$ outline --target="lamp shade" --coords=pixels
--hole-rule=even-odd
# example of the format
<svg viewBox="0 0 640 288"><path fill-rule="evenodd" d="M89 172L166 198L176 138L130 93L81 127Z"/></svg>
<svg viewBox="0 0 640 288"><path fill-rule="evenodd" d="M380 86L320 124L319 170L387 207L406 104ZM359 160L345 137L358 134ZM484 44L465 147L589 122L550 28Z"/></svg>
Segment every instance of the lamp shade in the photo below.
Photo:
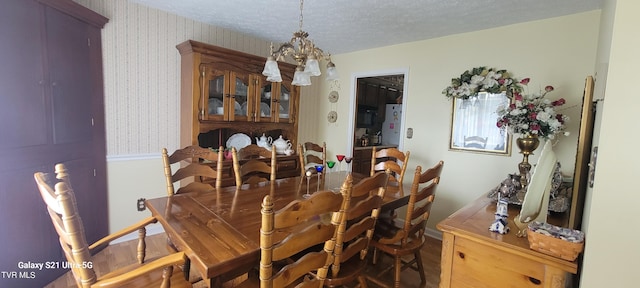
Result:
<svg viewBox="0 0 640 288"><path fill-rule="evenodd" d="M280 73L277 62L276 62L272 56L269 56L266 61L265 64L262 74L265 76L273 76Z"/></svg>
<svg viewBox="0 0 640 288"><path fill-rule="evenodd" d="M326 80L329 81L338 80L339 76L336 68L334 63L333 62L329 62L327 65L327 71Z"/></svg>
<svg viewBox="0 0 640 288"><path fill-rule="evenodd" d="M307 86L311 85L310 75L304 72L302 68L298 67L295 72L292 83L292 85L299 86Z"/></svg>
<svg viewBox="0 0 640 288"><path fill-rule="evenodd" d="M270 82L282 82L282 78L279 71L278 70L278 74L276 75L268 76L266 80Z"/></svg>
<svg viewBox="0 0 640 288"><path fill-rule="evenodd" d="M311 76L317 76L321 75L321 73L318 60L312 55L307 59L305 67L304 72L310 75Z"/></svg>

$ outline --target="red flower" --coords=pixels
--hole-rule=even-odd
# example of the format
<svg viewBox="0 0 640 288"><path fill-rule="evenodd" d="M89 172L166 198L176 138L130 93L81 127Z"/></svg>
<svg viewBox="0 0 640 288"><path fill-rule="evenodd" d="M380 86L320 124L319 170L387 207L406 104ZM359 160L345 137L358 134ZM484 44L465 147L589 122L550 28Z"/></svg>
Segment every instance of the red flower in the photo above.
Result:
<svg viewBox="0 0 640 288"><path fill-rule="evenodd" d="M500 85L504 85L505 81L505 79L504 78L500 78L498 81L498 82Z"/></svg>
<svg viewBox="0 0 640 288"><path fill-rule="evenodd" d="M528 105L528 109L533 110L535 107L536 106L532 103L529 103Z"/></svg>
<svg viewBox="0 0 640 288"><path fill-rule="evenodd" d="M527 85L529 83L530 79L531 78L525 78L521 80L520 83L520 84Z"/></svg>
<svg viewBox="0 0 640 288"><path fill-rule="evenodd" d="M554 90L554 87L550 85L549 85L545 87L545 90L546 92L550 92Z"/></svg>
<svg viewBox="0 0 640 288"><path fill-rule="evenodd" d="M516 92L514 96L514 99L518 101L522 101L523 99L522 95L521 94Z"/></svg>
<svg viewBox="0 0 640 288"><path fill-rule="evenodd" d="M529 117L531 120L535 120L537 116L537 113L533 112L531 113L530 113Z"/></svg>
<svg viewBox="0 0 640 288"><path fill-rule="evenodd" d="M533 124L529 127L532 131L536 131L540 130L540 126L537 124Z"/></svg>
<svg viewBox="0 0 640 288"><path fill-rule="evenodd" d="M556 114L556 118L560 123L564 124L564 122L563 115L561 114Z"/></svg>
<svg viewBox="0 0 640 288"><path fill-rule="evenodd" d="M552 105L555 106L560 106L566 103L566 100L563 98L561 98L557 100L552 102Z"/></svg>
<svg viewBox="0 0 640 288"><path fill-rule="evenodd" d="M516 108L516 107L515 103L513 103L509 105L509 110L512 110Z"/></svg>

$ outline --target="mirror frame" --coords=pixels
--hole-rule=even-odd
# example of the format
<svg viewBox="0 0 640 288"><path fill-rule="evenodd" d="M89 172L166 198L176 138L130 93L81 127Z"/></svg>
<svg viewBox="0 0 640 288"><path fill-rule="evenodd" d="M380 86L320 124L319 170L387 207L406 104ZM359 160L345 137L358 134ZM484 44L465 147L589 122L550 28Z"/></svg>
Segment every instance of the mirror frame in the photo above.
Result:
<svg viewBox="0 0 640 288"><path fill-rule="evenodd" d="M458 98L453 98L452 103L451 120L450 127L449 150L454 151L464 151L497 155L506 156L511 156L511 147L512 137L510 133L500 131L500 130L495 124L497 121L497 115L494 110L491 112L494 116L495 121L492 122L492 127L494 127L497 132L506 134L504 145L503 144L504 149L499 150L486 148L479 148L458 146L454 145L454 143L456 132L456 126L457 121L463 121L460 119L464 116L457 112L465 100ZM507 101L509 100L505 93L502 93ZM488 94L490 93L484 92L480 92L480 94L484 93ZM480 101L480 100L476 98L476 101Z"/></svg>

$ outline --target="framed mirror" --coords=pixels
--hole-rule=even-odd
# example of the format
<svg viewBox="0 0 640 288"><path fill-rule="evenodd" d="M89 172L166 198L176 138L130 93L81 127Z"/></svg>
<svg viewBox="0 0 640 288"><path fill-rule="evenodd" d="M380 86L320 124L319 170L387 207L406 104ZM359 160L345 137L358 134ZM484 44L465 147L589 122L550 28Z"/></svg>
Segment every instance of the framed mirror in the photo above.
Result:
<svg viewBox="0 0 640 288"><path fill-rule="evenodd" d="M500 154L508 156L511 154L511 136L507 133L503 132L496 126L497 118L496 109L502 105L509 105L510 100L505 93L494 93L480 92L477 96L472 96L467 99L457 98L453 98L450 145L450 150L455 150L488 153Z"/></svg>

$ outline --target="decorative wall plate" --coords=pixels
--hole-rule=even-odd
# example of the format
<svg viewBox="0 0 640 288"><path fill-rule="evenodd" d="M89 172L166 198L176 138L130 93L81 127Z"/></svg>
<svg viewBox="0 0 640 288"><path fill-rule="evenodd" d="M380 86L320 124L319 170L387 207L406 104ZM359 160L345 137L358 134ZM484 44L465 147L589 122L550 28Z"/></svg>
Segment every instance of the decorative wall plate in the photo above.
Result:
<svg viewBox="0 0 640 288"><path fill-rule="evenodd" d="M339 97L339 95L337 91L331 91L329 94L328 98L331 103L336 103L338 101Z"/></svg>
<svg viewBox="0 0 640 288"><path fill-rule="evenodd" d="M330 111L327 116L327 118L328 122L333 123L335 123L337 119L337 112L335 111Z"/></svg>

